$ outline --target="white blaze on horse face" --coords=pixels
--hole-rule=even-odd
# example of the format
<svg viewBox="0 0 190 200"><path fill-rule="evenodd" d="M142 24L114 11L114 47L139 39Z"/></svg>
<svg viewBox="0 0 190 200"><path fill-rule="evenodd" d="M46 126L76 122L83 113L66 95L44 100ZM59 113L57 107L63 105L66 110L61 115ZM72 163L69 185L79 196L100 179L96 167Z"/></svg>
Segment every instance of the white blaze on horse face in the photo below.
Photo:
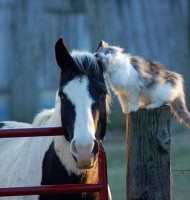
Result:
<svg viewBox="0 0 190 200"><path fill-rule="evenodd" d="M89 79L85 76L83 76L81 77L76 78L68 83L63 89L64 93L74 106L75 107L75 111L76 117L75 115L74 130L74 138L72 139L72 143L74 140L74 144L77 149L76 150L79 155L76 156L83 156L83 158L87 157L91 157L91 153L93 149L94 145L95 135L95 128L91 107L93 103L93 99L90 96L88 88L89 84Z"/></svg>
<svg viewBox="0 0 190 200"><path fill-rule="evenodd" d="M74 132L74 136L71 142L70 147L72 155L77 159L77 168L82 169L87 168L91 168L93 165L93 158L92 153L95 143L94 144L95 138L95 127L91 108L93 103L93 99L90 97L88 86L89 88L89 81L87 77L85 76L81 76L83 77L78 77L73 80L70 81L63 89L64 93L71 102L75 108L75 113Z"/></svg>

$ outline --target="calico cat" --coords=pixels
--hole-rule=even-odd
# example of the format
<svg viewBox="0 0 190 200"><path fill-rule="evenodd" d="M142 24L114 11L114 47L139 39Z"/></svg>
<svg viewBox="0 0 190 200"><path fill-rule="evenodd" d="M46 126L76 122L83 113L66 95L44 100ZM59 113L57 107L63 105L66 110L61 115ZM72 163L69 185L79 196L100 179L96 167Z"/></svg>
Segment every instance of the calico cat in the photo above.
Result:
<svg viewBox="0 0 190 200"><path fill-rule="evenodd" d="M154 109L166 104L170 104L171 110L172 112L179 121L190 127L190 114L187 109L183 87L183 77L179 74L175 72L169 70L159 63L146 60L141 57L131 55L123 52L123 49L115 46L109 46L107 42L101 41L98 46L95 55L104 68L109 81L114 92L118 97L121 104L122 109L124 113L134 112L138 110L139 108Z"/></svg>

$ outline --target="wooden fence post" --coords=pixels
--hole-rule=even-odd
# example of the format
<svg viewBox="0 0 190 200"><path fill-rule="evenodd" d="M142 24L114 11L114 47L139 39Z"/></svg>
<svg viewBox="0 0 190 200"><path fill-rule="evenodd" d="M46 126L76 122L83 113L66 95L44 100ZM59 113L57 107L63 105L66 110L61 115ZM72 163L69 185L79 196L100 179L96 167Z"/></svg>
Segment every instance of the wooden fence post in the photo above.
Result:
<svg viewBox="0 0 190 200"><path fill-rule="evenodd" d="M171 136L170 127L171 115L169 106L163 106L157 109L149 110L141 110L128 114L127 119L127 200L171 200L171 183L170 148Z"/></svg>

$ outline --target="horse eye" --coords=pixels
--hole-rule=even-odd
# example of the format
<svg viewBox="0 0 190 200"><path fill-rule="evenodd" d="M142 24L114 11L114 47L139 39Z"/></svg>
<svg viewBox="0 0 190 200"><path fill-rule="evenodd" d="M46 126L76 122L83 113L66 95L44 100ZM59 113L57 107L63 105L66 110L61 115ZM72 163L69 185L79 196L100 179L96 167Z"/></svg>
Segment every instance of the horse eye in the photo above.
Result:
<svg viewBox="0 0 190 200"><path fill-rule="evenodd" d="M104 91L99 97L100 102L101 101L105 100L107 93L107 91Z"/></svg>
<svg viewBox="0 0 190 200"><path fill-rule="evenodd" d="M59 94L60 98L63 99L64 97L64 93L60 90L58 94Z"/></svg>

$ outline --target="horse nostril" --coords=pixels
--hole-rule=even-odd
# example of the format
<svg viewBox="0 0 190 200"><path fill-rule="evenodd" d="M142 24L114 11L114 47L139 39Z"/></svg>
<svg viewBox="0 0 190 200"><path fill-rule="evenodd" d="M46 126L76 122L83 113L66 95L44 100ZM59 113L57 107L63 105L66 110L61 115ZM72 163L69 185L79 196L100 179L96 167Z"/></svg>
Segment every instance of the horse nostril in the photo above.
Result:
<svg viewBox="0 0 190 200"><path fill-rule="evenodd" d="M70 146L71 150L71 151L74 155L78 154L78 153L77 149L75 145L75 141L72 141Z"/></svg>
<svg viewBox="0 0 190 200"><path fill-rule="evenodd" d="M93 157L98 153L99 149L99 144L97 140L94 140L94 146L92 152L92 157Z"/></svg>

